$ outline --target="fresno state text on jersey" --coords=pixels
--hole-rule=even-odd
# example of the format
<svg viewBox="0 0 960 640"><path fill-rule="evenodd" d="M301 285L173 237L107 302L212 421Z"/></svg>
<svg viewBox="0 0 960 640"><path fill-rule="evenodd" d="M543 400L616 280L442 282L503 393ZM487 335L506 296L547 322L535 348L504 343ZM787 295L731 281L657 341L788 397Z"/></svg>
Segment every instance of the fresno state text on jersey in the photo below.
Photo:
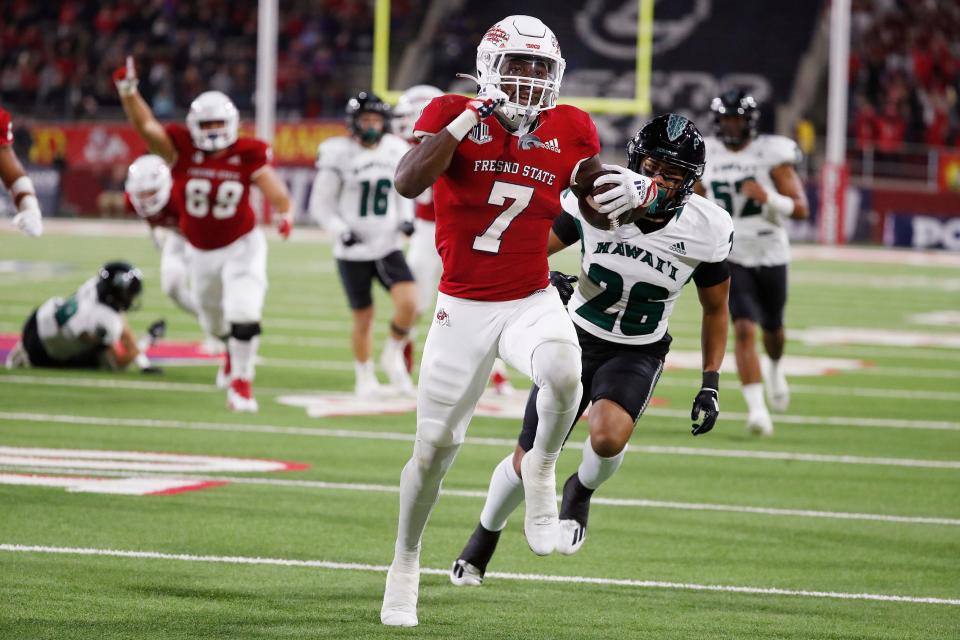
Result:
<svg viewBox="0 0 960 640"><path fill-rule="evenodd" d="M269 146L260 140L242 137L225 150L210 155L195 148L187 128L179 124L168 124L165 128L177 151L176 162L171 169L174 184L171 199L185 211L180 220L180 229L191 245L199 249L210 250L226 246L252 230L256 223L255 215L249 201L250 185L257 172L269 164L271 157Z"/></svg>
<svg viewBox="0 0 960 640"><path fill-rule="evenodd" d="M443 263L443 275L438 289L445 294L473 300L496 301L520 299L548 285L547 238L553 219L560 213L560 194L571 182L573 171L580 161L598 154L600 147L595 126L586 113L566 104L540 113L536 129L523 136L513 135L493 116L478 124L458 146L449 167L434 184L437 248ZM445 95L430 101L415 126L415 134L420 136L438 133L465 110L468 98L457 95Z"/></svg>
<svg viewBox="0 0 960 640"><path fill-rule="evenodd" d="M0 108L0 146L4 146L11 145L13 142L12 120L10 114L2 108Z"/></svg>

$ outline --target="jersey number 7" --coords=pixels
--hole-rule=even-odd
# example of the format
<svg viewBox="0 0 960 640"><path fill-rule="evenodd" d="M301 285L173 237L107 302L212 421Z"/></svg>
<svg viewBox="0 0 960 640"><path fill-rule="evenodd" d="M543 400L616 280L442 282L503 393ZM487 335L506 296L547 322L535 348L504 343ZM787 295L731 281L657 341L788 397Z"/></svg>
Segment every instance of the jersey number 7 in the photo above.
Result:
<svg viewBox="0 0 960 640"><path fill-rule="evenodd" d="M512 204L500 213L487 228L484 232L474 238L473 249L487 253L495 254L499 253L500 245L503 234L516 217L529 205L534 193L534 188L500 181L494 181L487 203L496 206L503 206L507 199L513 199Z"/></svg>

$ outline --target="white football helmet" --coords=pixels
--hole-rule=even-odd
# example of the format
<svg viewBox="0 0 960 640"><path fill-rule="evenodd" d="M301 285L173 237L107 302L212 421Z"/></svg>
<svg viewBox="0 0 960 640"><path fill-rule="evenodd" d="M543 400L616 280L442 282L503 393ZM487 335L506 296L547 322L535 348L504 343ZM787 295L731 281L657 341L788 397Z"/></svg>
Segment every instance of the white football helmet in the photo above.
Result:
<svg viewBox="0 0 960 640"><path fill-rule="evenodd" d="M236 142L238 136L239 118L238 110L228 96L219 91L208 91L199 95L191 104L187 119L187 123L194 145L199 149L210 152L218 151L227 148ZM209 122L222 122L223 126L211 128L203 128L203 124Z"/></svg>
<svg viewBox="0 0 960 640"><path fill-rule="evenodd" d="M414 125L425 107L433 98L443 95L442 91L436 87L429 85L416 85L406 90L400 97L396 106L393 110L393 115L391 126L395 134L407 140L412 140L414 136Z"/></svg>
<svg viewBox="0 0 960 640"><path fill-rule="evenodd" d="M172 188L172 178L170 170L165 162L160 156L149 154L138 158L129 166L125 184L125 189L137 214L142 217L148 217L159 213L168 203Z"/></svg>
<svg viewBox="0 0 960 640"><path fill-rule="evenodd" d="M511 125L518 126L525 120L529 123L539 112L556 107L565 66L558 42L552 31L540 19L523 15L514 15L506 18L492 26L486 33L477 49L477 81L482 95L486 87L497 87L508 95L508 100L498 111ZM516 70L517 61L524 62L529 75L520 75Z"/></svg>

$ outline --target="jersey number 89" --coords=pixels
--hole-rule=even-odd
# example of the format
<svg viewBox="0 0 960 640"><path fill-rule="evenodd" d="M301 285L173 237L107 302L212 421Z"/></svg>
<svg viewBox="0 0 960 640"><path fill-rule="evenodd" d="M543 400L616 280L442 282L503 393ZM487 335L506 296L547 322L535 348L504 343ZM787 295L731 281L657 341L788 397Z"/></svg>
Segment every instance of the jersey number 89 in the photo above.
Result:
<svg viewBox="0 0 960 640"><path fill-rule="evenodd" d="M210 212L212 183L209 179L194 178L187 181L185 188L185 208L189 215L200 218L204 217ZM212 208L213 217L217 219L226 219L235 215L244 191L244 187L242 183L235 181L222 181L217 188Z"/></svg>

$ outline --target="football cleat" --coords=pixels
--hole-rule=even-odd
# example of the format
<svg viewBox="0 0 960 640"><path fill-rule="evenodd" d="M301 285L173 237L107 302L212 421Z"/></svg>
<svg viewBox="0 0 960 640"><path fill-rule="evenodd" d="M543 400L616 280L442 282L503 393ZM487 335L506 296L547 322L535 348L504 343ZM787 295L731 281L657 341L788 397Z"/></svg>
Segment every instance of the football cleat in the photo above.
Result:
<svg viewBox="0 0 960 640"><path fill-rule="evenodd" d="M537 555L545 556L554 552L560 535L558 512L556 497L555 466L556 458L548 460L534 450L530 450L521 460L521 475L525 497L524 533L529 547Z"/></svg>
<svg viewBox="0 0 960 640"><path fill-rule="evenodd" d="M380 618L382 624L389 626L414 627L418 625L418 620L416 610L417 606L419 582L419 572L408 573L399 571L392 563L387 574L386 584Z"/></svg>
<svg viewBox="0 0 960 640"><path fill-rule="evenodd" d="M764 407L764 411L756 411L749 413L746 424L746 428L749 433L759 436L769 436L773 434L773 424L769 413Z"/></svg>
<svg viewBox="0 0 960 640"><path fill-rule="evenodd" d="M256 413L258 410L258 404L252 393L252 387L249 380L237 378L231 381L227 394L227 405L230 410L238 412L243 412Z"/></svg>
<svg viewBox="0 0 960 640"><path fill-rule="evenodd" d="M586 527L575 520L560 520L560 529L561 533L557 545L557 551L564 555L571 555L579 551L585 540L586 531Z"/></svg>
<svg viewBox="0 0 960 640"><path fill-rule="evenodd" d="M789 406L790 395L789 388L782 366L774 366L773 362L765 357L761 359L761 367L764 386L768 403L773 410L779 412L785 412Z"/></svg>
<svg viewBox="0 0 960 640"><path fill-rule="evenodd" d="M222 389L227 389L231 383L231 359L228 351L223 352L224 359L221 365L218 369L216 377L216 387Z"/></svg>
<svg viewBox="0 0 960 640"><path fill-rule="evenodd" d="M458 586L479 586L483 583L484 571L462 559L457 559L453 564L450 573L450 580L453 585Z"/></svg>

